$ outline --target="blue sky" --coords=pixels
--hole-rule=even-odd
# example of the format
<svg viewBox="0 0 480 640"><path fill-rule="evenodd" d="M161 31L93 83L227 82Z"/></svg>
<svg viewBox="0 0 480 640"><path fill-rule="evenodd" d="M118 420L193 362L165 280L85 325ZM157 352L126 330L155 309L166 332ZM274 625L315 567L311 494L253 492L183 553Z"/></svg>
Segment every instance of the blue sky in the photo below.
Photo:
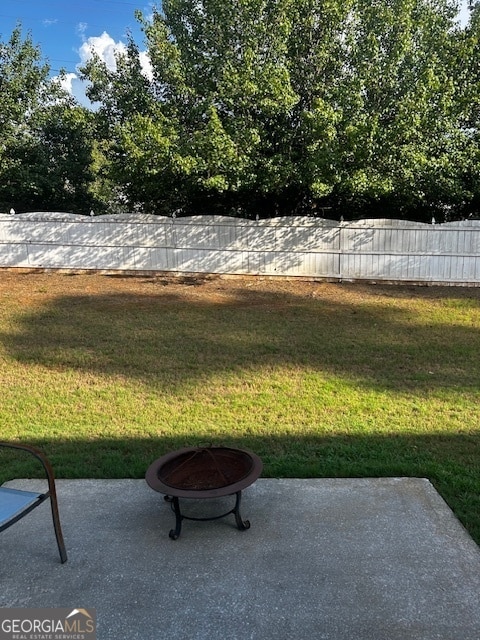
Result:
<svg viewBox="0 0 480 640"><path fill-rule="evenodd" d="M84 88L78 77L78 66L86 60L92 47L104 59L113 63L115 49L122 48L127 40L126 35L129 30L142 50L143 37L139 26L134 16L135 9L140 9L145 15L149 15L153 1L145 0L67 0L0 0L0 39L4 41L8 39L16 24L20 21L25 32L30 30L34 43L40 45L43 54L50 62L54 75L62 67L68 72L66 87L85 105ZM461 17L463 23L468 19L467 0L463 0Z"/></svg>
<svg viewBox="0 0 480 640"><path fill-rule="evenodd" d="M122 0L0 0L0 32L2 40L6 40L19 20L22 24L24 29L32 32L34 42L40 45L43 53L48 58L54 68L64 67L69 71L74 71L80 59L78 52L83 43L90 37L97 37L106 32L116 41L126 41L126 34L129 29L134 33L136 41L141 43L142 36L133 12L137 9L150 11L148 4L143 5L142 1L138 2Z"/></svg>
<svg viewBox="0 0 480 640"><path fill-rule="evenodd" d="M52 75L56 75L61 67L68 73L66 86L81 102L85 103L83 87L78 77L78 66L84 63L92 46L104 60L113 60L114 50L122 47L127 41L127 33L130 31L138 45L143 49L143 35L134 14L135 10L139 9L147 15L151 12L152 3L147 0L131 1L119 0L0 0L0 39L6 41L19 21L22 26L24 34L30 30L34 43L40 45L43 56L48 59L52 69Z"/></svg>

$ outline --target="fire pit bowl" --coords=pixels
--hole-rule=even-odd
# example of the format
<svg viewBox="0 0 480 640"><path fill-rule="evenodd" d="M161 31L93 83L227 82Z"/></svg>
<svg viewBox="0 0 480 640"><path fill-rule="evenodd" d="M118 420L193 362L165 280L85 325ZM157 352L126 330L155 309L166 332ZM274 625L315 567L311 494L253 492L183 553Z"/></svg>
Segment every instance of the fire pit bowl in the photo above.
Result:
<svg viewBox="0 0 480 640"><path fill-rule="evenodd" d="M211 447L191 447L172 452L154 461L147 470L145 478L148 485L156 491L165 494L165 499L171 503L176 516L176 528L171 530L169 534L172 539L177 539L180 535L182 519L199 520L214 520L233 513L235 517L237 526L241 531L250 528L250 522L241 520L240 511L241 491L252 484L260 476L263 466L259 456L247 450L225 447ZM234 508L226 513L212 518L196 518L181 514L179 498L196 499L210 499L236 494L236 502Z"/></svg>

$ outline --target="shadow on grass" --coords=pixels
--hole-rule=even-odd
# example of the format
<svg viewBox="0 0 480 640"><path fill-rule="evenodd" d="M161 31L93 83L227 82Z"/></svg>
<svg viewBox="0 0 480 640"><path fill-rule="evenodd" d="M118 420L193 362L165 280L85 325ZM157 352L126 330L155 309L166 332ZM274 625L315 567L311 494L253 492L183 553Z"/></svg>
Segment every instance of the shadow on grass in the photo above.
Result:
<svg viewBox="0 0 480 640"><path fill-rule="evenodd" d="M443 322L416 318L414 313L398 305L376 304L372 295L363 304L334 301L330 298L308 298L280 292L260 292L238 289L232 295L210 299L181 297L162 287L157 294L74 295L55 298L33 312L26 312L19 317L14 332L1 334L0 339L11 356L23 363L35 363L57 370L73 369L97 374L118 375L142 381L166 392L217 373L287 365L342 376L360 385L377 389L392 389L420 394L433 389L474 389L480 387L480 324L454 324L450 319ZM452 293L451 303L466 306L475 312L479 305L478 299L455 299Z"/></svg>
<svg viewBox="0 0 480 640"><path fill-rule="evenodd" d="M102 438L95 441L53 439L48 441L40 439L30 443L42 449L49 457L54 467L57 478L143 478L150 463L165 453L187 446L223 445L250 449L260 456L264 464L263 477L319 478L324 477L426 477L431 481L476 541L480 544L480 434L470 435L460 434L440 436L313 436L300 438L272 437L257 437L225 438L206 443L204 435L187 438L160 437L147 439L131 438L120 439ZM39 467L27 456L7 450L0 452L0 483L12 478L38 477Z"/></svg>
<svg viewBox="0 0 480 640"><path fill-rule="evenodd" d="M207 297L183 296L165 286L151 295L126 293L60 296L33 311L27 310L18 316L15 329L0 336L10 356L20 362L44 366L58 372L71 370L102 375L119 375L167 393L206 380L217 373L251 371L259 368L296 367L342 377L368 389L399 391L422 397L429 392L445 390L476 392L480 386L480 331L475 315L479 310L478 292L378 288L359 303L357 298L325 296L311 297L276 291L232 290ZM221 440L221 444L250 448L260 454L265 466L264 476L298 477L411 476L428 477L478 542L480 537L480 433L421 436L413 435L356 435L275 437L253 435ZM63 438L32 442L47 452L59 478L141 478L151 461L166 452L184 446L206 444L204 432L188 439L171 437L102 439L87 441ZM473 321L454 324L455 314L418 317L408 306L380 304L380 296L407 297L434 298L457 310L467 310ZM29 477L36 472L23 462L7 463L0 457L0 482L12 477Z"/></svg>

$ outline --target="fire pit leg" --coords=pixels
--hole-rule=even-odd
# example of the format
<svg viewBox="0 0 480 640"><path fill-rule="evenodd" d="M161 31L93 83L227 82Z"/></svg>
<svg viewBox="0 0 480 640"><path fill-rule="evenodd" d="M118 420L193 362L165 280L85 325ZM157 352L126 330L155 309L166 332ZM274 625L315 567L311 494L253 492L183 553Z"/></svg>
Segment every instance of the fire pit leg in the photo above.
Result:
<svg viewBox="0 0 480 640"><path fill-rule="evenodd" d="M165 496L165 500L173 504L173 508L176 518L176 525L175 529L170 530L169 537L174 540L178 539L180 535L183 517L180 510L179 500L178 497Z"/></svg>
<svg viewBox="0 0 480 640"><path fill-rule="evenodd" d="M233 511L238 529L241 530L246 530L250 528L250 521L248 520L243 521L240 514L241 491L236 492L236 502Z"/></svg>
<svg viewBox="0 0 480 640"><path fill-rule="evenodd" d="M236 499L234 508L227 512L219 516L204 518L199 518L182 515L180 507L179 498L168 495L164 497L165 501L169 502L175 514L176 520L176 524L175 529L171 529L168 536L175 541L180 536L182 524L182 520L185 519L200 521L206 521L219 519L231 514L234 515L236 523L238 529L243 531L249 529L251 525L249 520L242 520L240 512L241 494L241 490L236 493Z"/></svg>

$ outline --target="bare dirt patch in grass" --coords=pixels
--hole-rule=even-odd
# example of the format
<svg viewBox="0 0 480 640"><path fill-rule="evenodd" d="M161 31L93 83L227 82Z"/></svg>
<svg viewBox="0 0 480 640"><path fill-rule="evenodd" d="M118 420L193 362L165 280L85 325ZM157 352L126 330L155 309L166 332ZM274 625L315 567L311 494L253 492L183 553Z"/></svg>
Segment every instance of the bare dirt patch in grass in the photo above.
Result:
<svg viewBox="0 0 480 640"><path fill-rule="evenodd" d="M105 296L123 293L142 298L146 295L174 294L180 297L197 301L216 303L236 298L240 289L246 294L242 299L244 304L258 304L264 300L270 304L272 291L277 293L279 302L282 294L289 298L325 298L329 300L340 298L343 303L354 304L368 301L377 296L399 298L422 298L434 300L449 297L480 300L480 288L440 286L428 286L326 282L312 279L235 275L231 276L195 274L183 275L161 273L157 275L87 272L72 272L0 269L0 297L15 298L18 303L36 305L56 297L82 295Z"/></svg>

